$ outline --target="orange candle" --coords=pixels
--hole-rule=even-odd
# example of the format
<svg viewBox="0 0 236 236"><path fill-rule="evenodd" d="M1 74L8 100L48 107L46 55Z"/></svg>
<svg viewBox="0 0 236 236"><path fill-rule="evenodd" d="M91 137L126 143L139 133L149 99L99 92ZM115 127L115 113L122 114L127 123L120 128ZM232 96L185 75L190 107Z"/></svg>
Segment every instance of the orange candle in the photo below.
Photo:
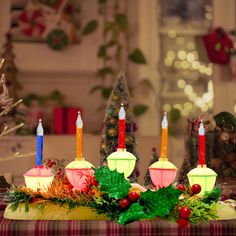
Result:
<svg viewBox="0 0 236 236"><path fill-rule="evenodd" d="M165 159L169 159L167 158L167 154L168 138L168 125L167 114L165 111L164 116L162 122L162 130L161 147L161 151L160 158Z"/></svg>
<svg viewBox="0 0 236 236"><path fill-rule="evenodd" d="M78 160L82 160L83 158L83 131L82 133L83 126L83 122L82 120L80 111L79 110L78 115L76 122L76 159Z"/></svg>

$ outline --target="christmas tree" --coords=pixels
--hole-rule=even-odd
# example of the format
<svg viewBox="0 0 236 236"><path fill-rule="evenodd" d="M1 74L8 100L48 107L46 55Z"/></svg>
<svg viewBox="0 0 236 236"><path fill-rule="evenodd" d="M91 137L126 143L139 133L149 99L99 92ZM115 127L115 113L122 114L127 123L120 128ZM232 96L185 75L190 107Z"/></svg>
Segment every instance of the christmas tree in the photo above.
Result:
<svg viewBox="0 0 236 236"><path fill-rule="evenodd" d="M117 150L118 140L118 113L122 102L126 112L126 135L125 140L126 150L132 153L137 159L135 168L133 172L129 178L132 182L136 182L139 175L138 166L138 161L139 157L136 151L136 141L134 133L137 129L136 125L132 120L133 112L133 108L130 100L130 96L127 83L125 78L124 73L121 72L116 81L110 96L107 107L104 121L104 125L102 133L102 138L100 152L101 156L100 161L100 165L106 166L107 164L106 158L113 152Z"/></svg>
<svg viewBox="0 0 236 236"><path fill-rule="evenodd" d="M21 89L21 85L19 83L17 79L17 74L18 70L15 64L14 60L15 56L13 52L12 39L11 34L8 33L6 36L6 40L7 40L4 46L4 50L1 56L3 59L4 57L4 62L0 71L0 74L4 74L5 76L6 85L8 89L10 97L14 99L14 101L18 100L17 90Z"/></svg>
<svg viewBox="0 0 236 236"><path fill-rule="evenodd" d="M155 186L152 183L152 181L150 177L149 169L148 168L144 178L144 186L148 186L148 187L152 188ZM152 150L152 155L149 165L150 167L153 163L158 161L159 157L157 153L157 151L155 147L153 147Z"/></svg>

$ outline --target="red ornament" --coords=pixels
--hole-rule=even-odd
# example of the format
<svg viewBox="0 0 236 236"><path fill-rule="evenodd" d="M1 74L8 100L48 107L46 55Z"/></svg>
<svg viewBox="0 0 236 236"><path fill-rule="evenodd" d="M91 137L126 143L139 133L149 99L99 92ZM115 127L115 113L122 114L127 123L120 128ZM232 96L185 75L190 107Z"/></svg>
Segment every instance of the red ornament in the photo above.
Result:
<svg viewBox="0 0 236 236"><path fill-rule="evenodd" d="M184 218L189 218L191 214L191 210L187 207L182 207L179 212L181 217Z"/></svg>
<svg viewBox="0 0 236 236"><path fill-rule="evenodd" d="M121 200L120 198L119 205L120 207L124 209L129 207L130 203L128 199L124 198L122 198Z"/></svg>
<svg viewBox="0 0 236 236"><path fill-rule="evenodd" d="M136 192L129 192L128 197L128 198L130 201L131 202L136 202L140 197L140 193Z"/></svg>
<svg viewBox="0 0 236 236"><path fill-rule="evenodd" d="M186 187L182 184L180 184L175 188L178 189L184 192L186 191Z"/></svg>
<svg viewBox="0 0 236 236"><path fill-rule="evenodd" d="M206 49L209 59L212 63L225 64L229 63L230 57L230 49L234 48L233 47L233 43L228 34L221 28L217 28L212 32L208 33L208 34L203 36L203 39Z"/></svg>
<svg viewBox="0 0 236 236"><path fill-rule="evenodd" d="M193 186L192 184L191 191L193 194L197 194L201 192L201 186L198 184L194 184Z"/></svg>
<svg viewBox="0 0 236 236"><path fill-rule="evenodd" d="M177 222L178 223L180 227L186 227L189 223L189 221L187 219L183 218L179 218Z"/></svg>

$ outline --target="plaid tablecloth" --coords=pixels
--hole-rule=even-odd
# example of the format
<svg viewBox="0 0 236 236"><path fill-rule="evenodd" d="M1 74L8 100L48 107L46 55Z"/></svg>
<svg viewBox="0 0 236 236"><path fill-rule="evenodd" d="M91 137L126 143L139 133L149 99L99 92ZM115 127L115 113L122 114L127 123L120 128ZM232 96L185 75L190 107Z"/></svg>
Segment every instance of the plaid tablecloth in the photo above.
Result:
<svg viewBox="0 0 236 236"><path fill-rule="evenodd" d="M111 236L109 235L118 236L118 235L133 236L187 236L236 236L236 220L220 221L213 221L208 224L192 225L185 228L179 228L177 224L161 220L144 220L131 223L125 226L121 226L113 222L105 221L47 221L49 220L41 221L30 220L28 221L13 220L3 219L3 211L0 211L0 236L49 236L81 235L92 236Z"/></svg>

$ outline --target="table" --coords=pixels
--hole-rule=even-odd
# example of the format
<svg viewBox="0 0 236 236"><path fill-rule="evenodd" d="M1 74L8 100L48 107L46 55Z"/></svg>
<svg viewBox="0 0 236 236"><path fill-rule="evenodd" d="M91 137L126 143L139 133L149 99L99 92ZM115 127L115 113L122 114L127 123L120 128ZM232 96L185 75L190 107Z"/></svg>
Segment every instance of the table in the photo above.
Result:
<svg viewBox="0 0 236 236"><path fill-rule="evenodd" d="M185 228L180 228L174 223L162 220L144 220L131 223L125 226L121 226L113 222L105 221L53 221L43 220L40 221L32 220L27 221L3 219L3 211L0 211L0 236L49 236L55 235L58 236L73 235L80 236L103 236L107 235L120 236L155 236L153 235L162 236L232 236L236 236L236 220L220 221L213 221L208 224L190 225Z"/></svg>

